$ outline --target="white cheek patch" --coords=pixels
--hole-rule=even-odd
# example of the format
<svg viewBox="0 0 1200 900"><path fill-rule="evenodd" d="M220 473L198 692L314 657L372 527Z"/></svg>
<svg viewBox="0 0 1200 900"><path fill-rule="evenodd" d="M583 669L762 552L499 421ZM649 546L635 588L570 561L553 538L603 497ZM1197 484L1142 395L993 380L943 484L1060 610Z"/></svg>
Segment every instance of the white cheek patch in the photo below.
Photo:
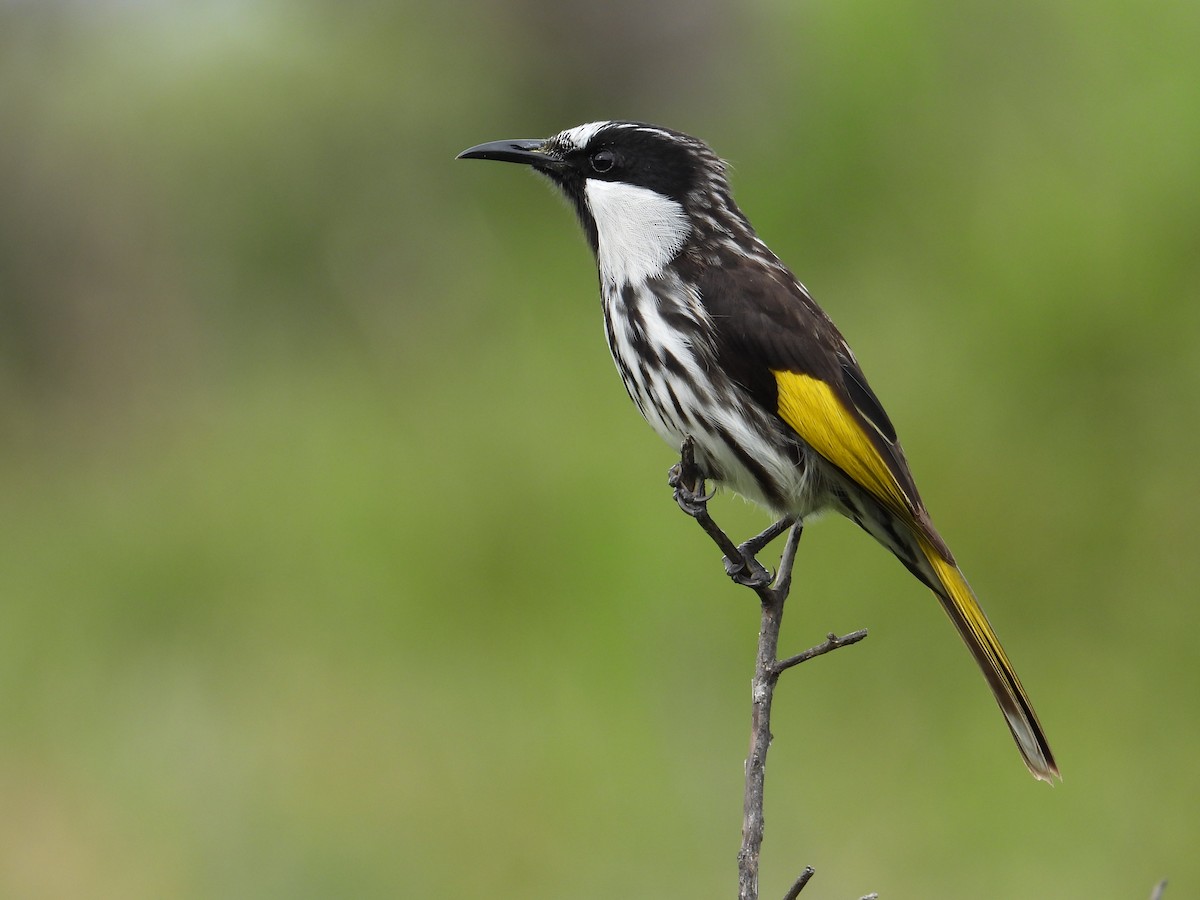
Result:
<svg viewBox="0 0 1200 900"><path fill-rule="evenodd" d="M598 237L598 262L602 279L617 286L658 276L681 248L690 233L690 225L681 204L652 190L627 184L589 179L585 186L585 196L588 208L596 224Z"/></svg>

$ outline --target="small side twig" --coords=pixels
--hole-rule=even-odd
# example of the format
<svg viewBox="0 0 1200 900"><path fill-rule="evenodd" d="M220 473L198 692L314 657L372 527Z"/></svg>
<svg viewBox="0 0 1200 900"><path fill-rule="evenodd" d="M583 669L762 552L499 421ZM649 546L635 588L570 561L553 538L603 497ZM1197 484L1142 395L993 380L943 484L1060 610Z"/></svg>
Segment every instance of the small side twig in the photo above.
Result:
<svg viewBox="0 0 1200 900"><path fill-rule="evenodd" d="M776 662L774 669L776 676L787 669L816 657L848 645L856 643L865 638L868 633L866 629L861 629L840 637L831 631L824 642L798 654Z"/></svg>
<svg viewBox="0 0 1200 900"><path fill-rule="evenodd" d="M815 873L815 871L812 866L806 866L800 875L784 897L784 900L796 900L801 892Z"/></svg>
<svg viewBox="0 0 1200 900"><path fill-rule="evenodd" d="M752 691L751 743L745 766L742 842L738 855L739 900L758 900L759 861L764 833L764 795L766 760L771 741L770 718L775 687L781 674L796 665L861 640L867 636L865 629L840 637L831 632L823 643L779 661L777 654L784 605L791 588L792 571L803 528L802 523L787 517L740 546L734 543L708 514L704 478L696 463L694 444L689 436L682 445L680 463L672 468L669 481L680 509L696 520L724 554L727 573L735 582L754 590L760 600L761 618ZM785 531L789 532L777 571L773 576L756 560L756 553ZM795 900L815 872L808 866L785 895L785 900Z"/></svg>

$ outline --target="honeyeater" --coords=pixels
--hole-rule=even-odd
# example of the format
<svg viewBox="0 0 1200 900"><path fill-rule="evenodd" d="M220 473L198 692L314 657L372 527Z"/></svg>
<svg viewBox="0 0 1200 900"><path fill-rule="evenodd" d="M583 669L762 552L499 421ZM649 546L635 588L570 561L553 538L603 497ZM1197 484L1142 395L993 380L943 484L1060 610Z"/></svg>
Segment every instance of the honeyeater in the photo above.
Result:
<svg viewBox="0 0 1200 900"><path fill-rule="evenodd" d="M521 163L549 178L573 204L596 259L608 347L629 395L651 427L676 449L690 435L700 474L798 523L829 508L847 516L884 546L933 591L984 674L1028 768L1039 779L1049 781L1059 773L1036 714L1006 654L944 540L940 537L919 495L894 427L844 338L800 282L759 237L732 198L724 164L703 141L670 129L632 121L600 121L571 128L547 139L494 141L467 149L459 157Z"/></svg>

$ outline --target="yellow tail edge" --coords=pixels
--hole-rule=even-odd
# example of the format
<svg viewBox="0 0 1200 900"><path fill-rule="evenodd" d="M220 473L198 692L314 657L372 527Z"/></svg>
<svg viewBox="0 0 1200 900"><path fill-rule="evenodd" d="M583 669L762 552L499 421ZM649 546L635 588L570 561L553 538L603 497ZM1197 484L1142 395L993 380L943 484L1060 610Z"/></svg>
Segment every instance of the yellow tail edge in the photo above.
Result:
<svg viewBox="0 0 1200 900"><path fill-rule="evenodd" d="M1061 777L1052 752L1030 701L1015 671L979 603L958 567L943 557L929 540L922 535L919 539L921 548L943 589L935 593L984 675L1003 714L1027 768L1035 778L1050 783Z"/></svg>

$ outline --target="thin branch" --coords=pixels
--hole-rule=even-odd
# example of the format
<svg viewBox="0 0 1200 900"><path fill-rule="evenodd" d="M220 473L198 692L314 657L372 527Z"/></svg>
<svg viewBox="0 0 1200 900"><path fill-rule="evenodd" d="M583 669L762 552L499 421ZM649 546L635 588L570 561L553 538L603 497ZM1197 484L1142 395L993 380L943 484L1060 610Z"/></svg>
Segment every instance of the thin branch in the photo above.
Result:
<svg viewBox="0 0 1200 900"><path fill-rule="evenodd" d="M840 637L833 633L829 633L826 640L820 644L793 656L776 662L774 669L776 677L784 671L794 666L842 647L859 642L869 634L865 628Z"/></svg>
<svg viewBox="0 0 1200 900"><path fill-rule="evenodd" d="M1164 879L1155 887L1150 896L1150 900L1162 900L1167 886L1167 880Z"/></svg>
<svg viewBox="0 0 1200 900"><path fill-rule="evenodd" d="M791 588L792 572L803 528L802 523L787 516L762 533L739 546L732 541L708 514L704 479L695 461L693 440L689 437L682 444L680 463L672 468L669 479L677 503L683 511L696 520L723 553L727 572L734 581L755 591L760 600L761 617L752 690L751 744L745 765L742 842L738 855L739 900L758 900L759 861L764 833L764 795L766 760L771 741L770 718L775 687L781 674L800 663L864 639L865 629L840 637L830 632L825 642L781 661L776 657L784 606ZM755 554L786 530L789 534L774 578L758 561ZM785 900L795 900L814 873L808 866L785 895Z"/></svg>
<svg viewBox="0 0 1200 900"><path fill-rule="evenodd" d="M816 872L811 866L806 866L791 888L785 896L783 900L796 900L801 892Z"/></svg>
<svg viewBox="0 0 1200 900"><path fill-rule="evenodd" d="M791 528L780 561L778 574L773 585L773 596L778 602L782 610L782 605L790 592L793 568L803 527L802 522L796 522Z"/></svg>
<svg viewBox="0 0 1200 900"><path fill-rule="evenodd" d="M770 588L761 592L761 618L755 672L752 682L752 716L750 749L745 764L745 777L742 842L739 852L739 900L757 900L760 851L764 833L764 800L766 760L771 740L770 720L774 691L777 680L774 670L778 642L782 619L784 597ZM799 526L795 526L791 534L798 534Z"/></svg>

